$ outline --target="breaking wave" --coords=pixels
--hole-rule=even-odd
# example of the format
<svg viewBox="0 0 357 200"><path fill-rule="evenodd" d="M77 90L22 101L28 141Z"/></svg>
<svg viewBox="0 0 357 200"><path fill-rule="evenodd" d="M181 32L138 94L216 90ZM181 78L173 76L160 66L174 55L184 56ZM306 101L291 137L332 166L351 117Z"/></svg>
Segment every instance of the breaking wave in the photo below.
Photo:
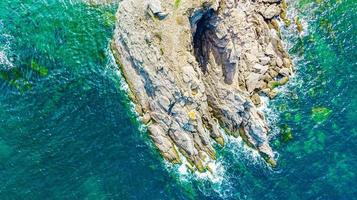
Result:
<svg viewBox="0 0 357 200"><path fill-rule="evenodd" d="M10 47L11 36L5 33L4 34L4 29L2 21L0 19L0 70L4 70L5 71L10 69L14 67L12 60L12 58L9 58L9 52L11 52Z"/></svg>

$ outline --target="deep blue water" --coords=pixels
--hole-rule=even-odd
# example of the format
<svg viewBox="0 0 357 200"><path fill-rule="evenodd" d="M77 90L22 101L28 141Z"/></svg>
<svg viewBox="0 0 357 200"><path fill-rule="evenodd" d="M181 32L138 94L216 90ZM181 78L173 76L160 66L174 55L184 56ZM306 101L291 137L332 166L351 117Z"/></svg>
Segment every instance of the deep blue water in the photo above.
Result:
<svg viewBox="0 0 357 200"><path fill-rule="evenodd" d="M306 32L299 36L293 25L282 33L295 63L296 74L276 99L270 102L268 118L273 129L271 144L279 155L277 169L269 169L256 157L241 147L241 143L232 141L222 149L217 148L220 171L212 178L201 178L194 175L181 175L176 168L169 167L162 160L137 120L122 84L122 79L112 59L108 46L114 27L116 5L93 7L77 1L61 0L1 0L0 6L0 199L201 199L356 199L357 193L357 111L356 70L357 60L357 4L356 0L296 1L289 9L291 14L297 15L303 23Z"/></svg>

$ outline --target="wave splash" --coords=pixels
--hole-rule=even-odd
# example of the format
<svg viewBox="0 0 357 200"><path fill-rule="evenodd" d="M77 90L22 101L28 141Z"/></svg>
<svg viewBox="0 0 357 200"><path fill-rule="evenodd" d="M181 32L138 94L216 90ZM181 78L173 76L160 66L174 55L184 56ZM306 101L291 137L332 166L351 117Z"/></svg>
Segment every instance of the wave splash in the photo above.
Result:
<svg viewBox="0 0 357 200"><path fill-rule="evenodd" d="M14 67L12 59L8 55L9 52L11 52L10 46L11 36L3 32L4 29L2 21L0 19L0 42L1 40L0 47L0 70L5 71L10 69Z"/></svg>
<svg viewBox="0 0 357 200"><path fill-rule="evenodd" d="M248 147L239 136L237 139L231 136L226 136L225 139L226 143L223 151L224 151L231 155L231 158L226 158L218 159L215 164L216 167L212 174L208 173L200 174L193 174L188 172L187 168L184 164L177 169L177 173L180 175L182 180L192 182L192 178L195 181L210 181L211 187L200 189L204 194L209 196L212 192L212 188L221 198L227 198L232 197L231 193L234 189L230 179L232 178L227 171L237 162L247 163L269 172L274 172L261 158L258 152ZM280 129L278 124L280 113L273 101L272 101L267 97L262 97L262 106L258 109L266 115L269 126L271 128L269 136L270 141L272 140L280 134ZM294 41L301 37L309 36L308 25L313 19L302 17L300 20L303 30L300 34L296 34L296 30L297 28L295 24L287 27L282 23L279 24L281 28L281 32L283 39L283 44L286 49L291 49L294 45ZM295 87L302 83L298 78L300 76L297 71L291 78L287 84L278 88L279 94L284 95L289 94L289 87ZM288 18L292 19L300 13L295 2L290 1L290 5L288 9ZM299 66L296 64L304 59L296 55L292 55L294 66ZM280 153L274 152L278 158ZM312 7L308 9L313 9Z"/></svg>
<svg viewBox="0 0 357 200"><path fill-rule="evenodd" d="M199 188L203 193L208 195L213 192L214 192L223 198L231 197L233 195L229 192L234 190L233 186L230 181L229 173L226 171L235 164L231 160L234 162L248 163L263 170L272 171L272 170L261 157L258 152L248 147L240 137L236 138L225 135L226 144L222 151L228 152L231 156L231 158L220 158L219 155L217 161L209 161L208 165L211 170L204 173L195 172L191 172L188 166L189 164L183 155L180 157L183 162L180 166L174 166L164 160L165 168L171 173L176 174L180 182L184 183L203 182L209 183L210 187ZM269 137L272 139L280 134L280 129L277 124L279 117L279 111L275 108L274 103L267 98L262 97L263 105L259 108L267 117L267 121L271 129ZM287 29L282 22L280 25L283 39L283 44L286 49L291 49L294 45L292 41L295 41L297 37L308 35L308 25L309 19L302 18L301 22L304 31L300 35L296 35L296 27L294 24ZM120 81L120 87L125 93L129 93L129 87L120 71L115 67L116 73ZM291 77L291 79L288 84L278 88L280 94L288 93L288 88L292 85L298 84L296 75ZM292 19L300 12L294 8L294 3L292 2L288 12L288 18ZM110 60L109 66L117 66L114 57L108 48ZM134 104L130 102L131 112L135 114L137 121L141 121L135 110ZM141 124L139 128L141 133L146 133L146 126ZM303 58L293 57L293 62L297 67L296 63ZM150 142L146 142L154 149L155 147ZM278 158L278 152L275 152Z"/></svg>

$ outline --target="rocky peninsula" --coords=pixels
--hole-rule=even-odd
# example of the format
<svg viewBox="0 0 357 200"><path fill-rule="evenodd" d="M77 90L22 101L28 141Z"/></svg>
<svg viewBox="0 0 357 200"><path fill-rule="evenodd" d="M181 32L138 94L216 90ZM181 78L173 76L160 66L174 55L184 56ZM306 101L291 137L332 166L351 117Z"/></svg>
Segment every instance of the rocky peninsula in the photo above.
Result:
<svg viewBox="0 0 357 200"><path fill-rule="evenodd" d="M202 1L192 0L124 0L119 3L115 32L111 45L114 56L129 86L130 96L143 123L147 125L150 136L163 157L168 161L174 163L181 163L182 157L186 158L192 170L204 171L208 169L205 165L207 159L214 160L216 156L213 146L214 141L223 147L225 142L223 135L227 134L237 137L241 137L248 146L256 150L272 166L276 165L273 151L269 144L268 134L269 128L262 112L257 109L261 104L261 95L273 98L277 94L276 87L286 83L292 72L291 60L281 42L278 20L284 20L286 15L286 2L279 0L206 0Z"/></svg>

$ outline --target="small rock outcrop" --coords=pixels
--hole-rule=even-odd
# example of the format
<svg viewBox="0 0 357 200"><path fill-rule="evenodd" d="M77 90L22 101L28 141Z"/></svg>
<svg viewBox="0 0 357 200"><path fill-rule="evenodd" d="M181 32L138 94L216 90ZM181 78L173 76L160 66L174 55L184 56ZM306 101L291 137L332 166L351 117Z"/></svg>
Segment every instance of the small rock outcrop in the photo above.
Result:
<svg viewBox="0 0 357 200"><path fill-rule="evenodd" d="M280 0L235 0L197 1L189 0L169 1L149 0L145 1L131 0L123 0L119 4L116 27L111 48L131 91L130 97L135 104L136 110L148 127L150 136L164 158L173 163L181 163L179 154L183 155L193 167L202 172L206 170L205 161L206 155L215 160L215 151L212 145L214 141L224 146L224 134L229 134L235 137L241 137L251 148L256 149L269 164L275 165L274 154L269 144L268 134L269 128L262 113L256 109L261 104L260 95L266 95L272 97L276 95L275 87L287 78L292 72L291 60L282 45L276 19L283 10Z"/></svg>

